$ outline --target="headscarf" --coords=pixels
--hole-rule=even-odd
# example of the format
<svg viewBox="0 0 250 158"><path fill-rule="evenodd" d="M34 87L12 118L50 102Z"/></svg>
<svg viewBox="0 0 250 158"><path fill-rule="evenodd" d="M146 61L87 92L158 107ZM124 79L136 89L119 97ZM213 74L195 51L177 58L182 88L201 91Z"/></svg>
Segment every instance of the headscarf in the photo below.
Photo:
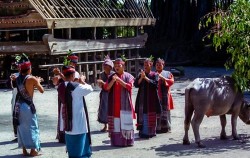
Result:
<svg viewBox="0 0 250 158"><path fill-rule="evenodd" d="M160 63L164 65L165 63L165 61L163 59L159 58L156 60L156 63Z"/></svg>
<svg viewBox="0 0 250 158"><path fill-rule="evenodd" d="M103 64L103 65L107 65L111 66L112 69L114 66L113 62L112 61L109 57L108 55L104 58L105 60Z"/></svg>
<svg viewBox="0 0 250 158"><path fill-rule="evenodd" d="M75 73L75 68L72 66L64 66L63 65L62 70L63 75L67 75Z"/></svg>

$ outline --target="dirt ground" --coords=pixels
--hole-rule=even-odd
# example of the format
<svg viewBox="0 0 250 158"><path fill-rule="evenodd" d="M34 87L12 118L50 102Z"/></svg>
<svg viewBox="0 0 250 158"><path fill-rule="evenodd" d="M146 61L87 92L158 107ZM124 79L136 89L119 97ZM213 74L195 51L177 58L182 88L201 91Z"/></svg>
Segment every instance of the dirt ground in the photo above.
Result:
<svg viewBox="0 0 250 158"><path fill-rule="evenodd" d="M160 134L153 138L148 140L138 138L138 133L136 130L135 141L135 145L132 147L121 148L115 147L111 147L107 133L101 133L100 130L103 126L97 122L97 113L99 98L99 89L96 88L94 92L90 94L86 97L87 104L90 117L90 124L92 135L92 140L93 158L147 158L170 157L215 157L220 158L230 157L250 158L250 127L246 125L239 119L238 120L237 131L241 138L241 140L234 141L231 136L228 140L221 141L219 138L221 128L220 125L219 117L205 117L201 125L200 130L201 138L207 147L202 149L198 148L194 142L194 138L192 128L190 128L189 137L190 137L191 145L186 146L182 145L182 140L184 133L183 120L184 122L184 89L195 77L216 77L227 74L231 74L231 71L227 71L222 67L184 67L185 72L184 76L175 78L175 83L172 87L172 91L175 107L175 109L171 111L172 123L172 133ZM42 149L40 158L60 158L67 157L64 144L57 143L56 137L57 115L57 91L54 89L46 89L44 94L35 93L34 102L37 108L39 128L40 128L41 145ZM14 139L11 122L11 107L10 103L12 94L10 90L0 89L0 157L11 158L22 157L21 150L17 148L17 143L12 141ZM228 135L231 135L230 117L228 114L227 119L228 121L226 130ZM133 102L134 102L138 89L134 88L133 93Z"/></svg>

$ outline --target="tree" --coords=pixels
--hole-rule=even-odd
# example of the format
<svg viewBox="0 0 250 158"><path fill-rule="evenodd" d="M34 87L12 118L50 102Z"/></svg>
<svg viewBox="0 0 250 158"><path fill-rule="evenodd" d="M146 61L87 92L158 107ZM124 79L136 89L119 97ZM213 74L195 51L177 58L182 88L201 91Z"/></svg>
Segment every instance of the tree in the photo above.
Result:
<svg viewBox="0 0 250 158"><path fill-rule="evenodd" d="M201 21L200 26L203 27L209 27L211 24L212 26L206 37L212 38L212 43L216 50L220 49L225 46L226 48L226 52L232 56L230 58L225 64L226 69L233 68L234 70L232 75L235 80L237 85L239 86L241 90L245 90L249 89L250 69L250 0L235 0L229 7L229 8L225 10L219 9L206 15Z"/></svg>

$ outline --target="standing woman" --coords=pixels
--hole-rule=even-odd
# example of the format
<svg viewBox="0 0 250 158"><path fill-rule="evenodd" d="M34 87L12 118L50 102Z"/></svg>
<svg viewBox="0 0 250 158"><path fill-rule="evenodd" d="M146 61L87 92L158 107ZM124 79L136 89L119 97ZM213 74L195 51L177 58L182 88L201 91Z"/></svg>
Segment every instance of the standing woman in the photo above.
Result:
<svg viewBox="0 0 250 158"><path fill-rule="evenodd" d="M119 58L115 60L114 65L115 73L110 76L108 80L104 85L104 89L109 90L109 94L108 103L109 104L108 111L108 124L109 134L111 141L111 145L114 146L132 146L134 143L134 136L133 119L135 119L135 115L134 110L132 103L132 90L134 79L134 77L130 74L129 73L124 71L125 65L125 59L123 59Z"/></svg>
<svg viewBox="0 0 250 158"><path fill-rule="evenodd" d="M170 92L170 88L174 83L174 78L171 72L163 70L165 65L165 63L163 59L158 58L156 61L156 70L158 74L158 93L160 101L162 108L162 112L160 116L158 117L157 122L157 133L164 133L171 132L171 119L170 110L172 110L174 108L172 96Z"/></svg>
<svg viewBox="0 0 250 158"><path fill-rule="evenodd" d="M157 80L157 73L151 71L151 69L153 65L153 61L151 58L147 58L144 62L144 70L141 70L140 74L138 76L135 81L135 87L139 88L136 99L135 111L137 114L137 130L139 130L139 137L142 138L150 138L154 136L156 136L157 114L161 114L161 108L157 92L158 81Z"/></svg>
<svg viewBox="0 0 250 158"><path fill-rule="evenodd" d="M108 56L106 56L104 61L103 66L104 71L100 74L100 79L97 80L98 86L102 89L100 93L100 100L98 112L98 122L104 124L104 126L102 130L100 131L105 132L107 131L108 115L108 91L105 90L103 86L108 79L108 77L114 73L114 71L112 71L114 65L113 63Z"/></svg>

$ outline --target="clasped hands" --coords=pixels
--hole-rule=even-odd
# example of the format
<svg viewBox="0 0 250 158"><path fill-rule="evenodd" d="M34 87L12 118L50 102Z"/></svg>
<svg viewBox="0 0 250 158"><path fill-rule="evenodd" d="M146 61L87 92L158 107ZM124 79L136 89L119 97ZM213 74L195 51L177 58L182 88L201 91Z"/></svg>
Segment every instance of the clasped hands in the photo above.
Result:
<svg viewBox="0 0 250 158"><path fill-rule="evenodd" d="M115 82L121 83L122 81L116 74L112 76L112 81Z"/></svg>

